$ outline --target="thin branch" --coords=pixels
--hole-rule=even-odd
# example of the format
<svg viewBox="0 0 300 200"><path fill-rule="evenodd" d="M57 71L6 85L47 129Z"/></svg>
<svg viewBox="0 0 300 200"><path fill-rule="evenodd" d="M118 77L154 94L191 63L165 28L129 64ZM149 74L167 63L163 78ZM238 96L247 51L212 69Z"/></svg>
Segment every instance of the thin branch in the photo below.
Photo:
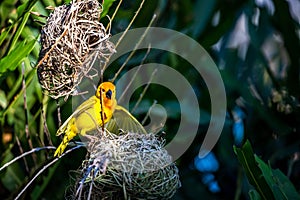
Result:
<svg viewBox="0 0 300 200"><path fill-rule="evenodd" d="M103 103L104 105L103 100L103 93L102 88L99 89L100 93L100 106L101 110L100 112L102 123L102 127L101 125L102 128L103 133L105 130L104 125L104 121L105 117L104 108ZM100 85L99 86L100 88Z"/></svg>
<svg viewBox="0 0 300 200"><path fill-rule="evenodd" d="M142 0L142 1L138 9L135 13L135 14L127 27L122 35L119 39L116 45L116 49L117 47L128 31L132 25L135 20L137 16L140 12L140 11L142 8L145 1L146 0Z"/></svg>
<svg viewBox="0 0 300 200"><path fill-rule="evenodd" d="M43 100L43 104L41 110L41 114L43 115L41 115L43 123L43 129L42 133L44 134L44 132L48 140L49 144L53 146L52 140L51 139L50 132L47 125L46 116L46 103L48 99L48 98L46 95ZM59 122L61 125L61 120L59 117ZM45 112L44 110L45 108Z"/></svg>
<svg viewBox="0 0 300 200"><path fill-rule="evenodd" d="M143 126L150 115L150 113L153 108L157 103L157 102L155 99L153 103L151 106L148 111L146 115L142 121L141 125L142 124Z"/></svg>
<svg viewBox="0 0 300 200"><path fill-rule="evenodd" d="M60 106L59 101L60 100L56 99L57 111L58 118L58 122L59 128L62 124L61 117Z"/></svg>
<svg viewBox="0 0 300 200"><path fill-rule="evenodd" d="M111 22L112 22L116 15L123 0L120 0L112 16L110 20L110 23L107 25L106 30L107 32L108 30L111 26Z"/></svg>
<svg viewBox="0 0 300 200"><path fill-rule="evenodd" d="M27 104L26 91L25 74L25 65L23 61L22 63L22 90L24 91L23 96L24 104L25 120L25 129L26 137L28 140L28 141L30 148L33 148L30 138L28 124L28 115Z"/></svg>
<svg viewBox="0 0 300 200"><path fill-rule="evenodd" d="M89 191L87 199L88 200L92 199L91 198L92 191L94 180L94 173L92 176L92 180L90 184Z"/></svg>
<svg viewBox="0 0 300 200"><path fill-rule="evenodd" d="M13 163L22 158L26 156L35 152L37 152L41 150L50 149L56 149L56 147L52 146L44 146L46 147L42 147L34 148L27 152L23 153L19 156L16 157L12 160L5 164L0 168L0 172L1 171Z"/></svg>
<svg viewBox="0 0 300 200"><path fill-rule="evenodd" d="M27 105L26 87L25 76L25 65L23 61L22 63L22 90L24 91L23 94L24 106L25 122L25 132L28 143L30 148L33 149L33 146L29 131L29 119ZM37 159L35 155L33 153L32 156L35 166L37 163Z"/></svg>
<svg viewBox="0 0 300 200"><path fill-rule="evenodd" d="M149 44L148 47L147 51L136 71L130 81L127 85L125 89L123 91L121 95L118 100L120 103L122 99L124 95L125 95L129 88L132 84L135 78L140 70L146 59L151 49L151 44Z"/></svg>
<svg viewBox="0 0 300 200"><path fill-rule="evenodd" d="M142 99L149 87L153 79L153 78L157 71L157 69L155 69L152 73L150 78L146 86L143 90L142 93L141 93L139 98L131 112L135 112L134 111L138 106Z"/></svg>
<svg viewBox="0 0 300 200"><path fill-rule="evenodd" d="M15 199L16 200L20 198L21 196L32 183L37 177L47 169L61 158L67 154L73 151L74 150L79 148L83 146L84 145L78 145L73 148L68 150L59 157L54 158L51 162L44 166L43 167L40 171L38 171L36 175L30 180L22 190L17 196Z"/></svg>
<svg viewBox="0 0 300 200"><path fill-rule="evenodd" d="M57 46L58 42L67 34L68 30L68 28L65 29L65 30L61 35L55 42L49 50L49 51L46 52L44 56L38 63L36 67L39 67L44 61L46 59L50 56L49 55L53 49Z"/></svg>
<svg viewBox="0 0 300 200"><path fill-rule="evenodd" d="M133 50L122 65L117 72L111 81L114 82L117 77L120 73L131 58L135 53L138 47L144 39L149 30L150 27L154 21L156 17L156 15L153 15L153 16L148 26L143 34L139 40L136 44ZM120 42L123 38L127 32L128 30L128 26L127 28L123 34L118 41L116 45L116 49Z"/></svg>
<svg viewBox="0 0 300 200"><path fill-rule="evenodd" d="M115 48L116 50L119 44L125 36L132 24L139 13L145 1L146 0L143 0L140 5L140 6L136 12L134 16L125 30L117 42L115 46ZM107 67L107 63L108 63L107 61L103 67L103 71L105 71ZM108 59L109 61L112 55L110 55ZM115 79L112 80L112 81L113 82Z"/></svg>
<svg viewBox="0 0 300 200"><path fill-rule="evenodd" d="M16 136L16 141L19 148L20 153L23 154L24 152L20 142L18 136ZM29 169L26 159L24 157L23 161L24 159L24 161L25 168L28 174L30 172ZM3 168L0 168L0 172L1 170Z"/></svg>

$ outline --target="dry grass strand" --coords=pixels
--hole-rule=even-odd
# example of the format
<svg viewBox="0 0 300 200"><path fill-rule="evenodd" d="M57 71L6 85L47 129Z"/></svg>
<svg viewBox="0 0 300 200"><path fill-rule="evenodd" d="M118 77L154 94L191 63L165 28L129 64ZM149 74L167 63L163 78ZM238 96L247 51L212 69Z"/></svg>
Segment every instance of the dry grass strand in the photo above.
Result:
<svg viewBox="0 0 300 200"><path fill-rule="evenodd" d="M90 153L89 158L82 163L82 168L80 169L77 184L72 189L74 190L69 198L74 199L84 199L88 198L93 199L167 199L171 198L180 186L180 183L177 166L172 162L172 158L164 148L164 141L159 141L154 134L145 134L129 133L121 135L115 135L111 134L107 131L104 132L101 138L98 136L90 136L87 146Z"/></svg>
<svg viewBox="0 0 300 200"><path fill-rule="evenodd" d="M87 76L96 59L100 61L100 69L107 62L111 54L115 52L115 45L109 41L110 34L106 32L105 27L99 21L101 10L101 6L97 0L87 0L69 4L71 5L63 5L55 8L48 18L47 23L43 28L41 34L41 43L42 47L40 53L37 69L39 81L42 87L52 98L56 99L60 97L72 95L84 76Z"/></svg>

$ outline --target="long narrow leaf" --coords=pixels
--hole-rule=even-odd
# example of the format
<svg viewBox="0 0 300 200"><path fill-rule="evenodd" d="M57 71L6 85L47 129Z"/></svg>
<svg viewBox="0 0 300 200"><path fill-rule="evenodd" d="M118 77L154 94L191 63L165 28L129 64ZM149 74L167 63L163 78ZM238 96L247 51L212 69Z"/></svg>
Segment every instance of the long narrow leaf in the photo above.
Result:
<svg viewBox="0 0 300 200"><path fill-rule="evenodd" d="M24 58L31 52L34 47L36 40L37 39L34 39L28 42L24 41L23 41L8 55L2 59L0 61L0 74L5 72L8 70L15 70L22 60Z"/></svg>
<svg viewBox="0 0 300 200"><path fill-rule="evenodd" d="M2 44L7 38L12 27L11 25L10 27L2 32L0 36L0 47Z"/></svg>
<svg viewBox="0 0 300 200"><path fill-rule="evenodd" d="M32 0L34 1L29 1L26 3L19 6L17 10L19 15L22 19L21 23L19 24L18 25L17 30L14 34L13 39L10 45L10 47L8 53L9 54L15 49L15 45L16 45L23 30L27 22L30 15L30 11L31 11L34 5L37 0Z"/></svg>
<svg viewBox="0 0 300 200"><path fill-rule="evenodd" d="M246 141L242 148L240 148L234 147L234 149L239 161L242 165L244 169L248 179L251 185L253 186L263 199L267 200L271 200L275 198L274 197L272 191L263 176L262 172L258 166L257 165L251 145L249 141Z"/></svg>
<svg viewBox="0 0 300 200"><path fill-rule="evenodd" d="M250 190L248 193L251 200L261 200L261 198L259 194L256 190L252 189L254 190Z"/></svg>
<svg viewBox="0 0 300 200"><path fill-rule="evenodd" d="M258 164L258 166L261 170L266 181L270 187L273 192L275 199L278 200L300 199L300 197L296 190L294 186L286 176L279 170L278 169L274 170L257 156L255 156L256 161Z"/></svg>

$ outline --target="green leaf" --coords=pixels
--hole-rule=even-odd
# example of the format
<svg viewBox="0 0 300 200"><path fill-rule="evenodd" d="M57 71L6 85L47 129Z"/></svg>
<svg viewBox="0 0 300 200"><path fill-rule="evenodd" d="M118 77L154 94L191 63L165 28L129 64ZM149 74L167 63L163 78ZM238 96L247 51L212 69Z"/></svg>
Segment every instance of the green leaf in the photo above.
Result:
<svg viewBox="0 0 300 200"><path fill-rule="evenodd" d="M196 1L196 4L195 4L193 13L195 17L194 18L194 24L192 34L195 37L200 35L204 30L207 25L207 24L210 20L212 14L213 16L214 9L217 3L217 1L215 0L211 0L209 1Z"/></svg>
<svg viewBox="0 0 300 200"><path fill-rule="evenodd" d="M109 10L109 9L112 5L115 0L104 0L103 5L102 4L103 8L101 15L101 18L105 17L107 14Z"/></svg>
<svg viewBox="0 0 300 200"><path fill-rule="evenodd" d="M278 169L274 170L257 156L255 156L255 159L258 164L258 166L261 170L266 181L270 187L273 192L274 196L276 200L300 199L300 197L296 190L294 186L286 176Z"/></svg>
<svg viewBox="0 0 300 200"><path fill-rule="evenodd" d="M22 16L24 14L27 7L29 3L28 1L27 3L25 3L17 7L17 12L18 16Z"/></svg>
<svg viewBox="0 0 300 200"><path fill-rule="evenodd" d="M234 150L237 156L239 161L242 165L244 169L248 179L251 185L253 186L263 199L268 200L274 199L274 197L272 191L264 178L261 170L257 165L251 145L249 141L247 140L245 144L244 144L242 148L238 148L234 146Z"/></svg>
<svg viewBox="0 0 300 200"><path fill-rule="evenodd" d="M7 30L3 29L5 30L1 33L0 38L0 44L1 46L3 42L8 38L10 30L11 30L12 26L10 26Z"/></svg>
<svg viewBox="0 0 300 200"><path fill-rule="evenodd" d="M7 99L4 91L0 90L0 105L3 109L4 108L7 106Z"/></svg>
<svg viewBox="0 0 300 200"><path fill-rule="evenodd" d="M31 11L34 5L37 0L32 0L34 1L29 1L26 3L19 6L17 10L18 10L19 16L21 18L21 22L18 26L15 33L14 34L12 41L9 48L8 54L15 49L15 45L16 45L23 30L28 20L30 15L30 11Z"/></svg>
<svg viewBox="0 0 300 200"><path fill-rule="evenodd" d="M250 190L249 193L248 193L251 200L261 200L261 198L259 194L256 190Z"/></svg>
<svg viewBox="0 0 300 200"><path fill-rule="evenodd" d="M36 39L34 39L30 41L29 42L23 41L8 55L0 60L0 74L5 72L8 70L13 70L17 68L17 67L20 63L32 50L33 49L36 42Z"/></svg>
<svg viewBox="0 0 300 200"><path fill-rule="evenodd" d="M21 18L27 13L29 13L34 6L35 4L38 0L31 0L33 1L28 1L17 7L17 9L18 17Z"/></svg>

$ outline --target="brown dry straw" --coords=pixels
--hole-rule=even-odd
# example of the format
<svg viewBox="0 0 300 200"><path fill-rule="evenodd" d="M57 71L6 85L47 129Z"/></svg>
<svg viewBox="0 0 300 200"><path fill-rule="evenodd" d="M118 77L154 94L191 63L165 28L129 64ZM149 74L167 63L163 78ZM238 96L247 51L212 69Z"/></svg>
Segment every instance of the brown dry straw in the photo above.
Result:
<svg viewBox="0 0 300 200"><path fill-rule="evenodd" d="M121 135L114 135L105 130L105 133L101 133L102 137L93 136L89 136L90 142L87 143L87 147L90 153L88 159L83 162L82 167L77 173L77 181L76 186L71 188L72 195L67 197L69 199L168 199L172 197L180 185L178 170L176 166L172 161L171 157L163 147L164 141L159 140L154 134L147 134L129 133Z"/></svg>
<svg viewBox="0 0 300 200"><path fill-rule="evenodd" d="M57 7L49 17L46 24L43 28L41 34L41 46L42 46L37 67L39 81L43 89L48 92L48 95L55 99L60 97L72 95L84 76L89 76L88 74L95 60L100 61L99 69L107 62L110 55L115 52L115 45L109 41L110 34L106 32L105 27L99 21L101 10L101 6L97 0L87 0Z"/></svg>

